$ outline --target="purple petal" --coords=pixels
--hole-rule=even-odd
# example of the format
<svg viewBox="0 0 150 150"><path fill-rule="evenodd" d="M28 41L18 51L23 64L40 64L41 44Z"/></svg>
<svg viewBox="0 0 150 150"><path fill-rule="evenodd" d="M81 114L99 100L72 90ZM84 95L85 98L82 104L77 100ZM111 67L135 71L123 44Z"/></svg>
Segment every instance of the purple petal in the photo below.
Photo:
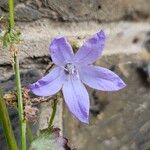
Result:
<svg viewBox="0 0 150 150"><path fill-rule="evenodd" d="M42 96L48 96L52 95L56 93L62 88L62 84L64 83L65 78L63 72L63 70L59 67L55 67L51 72L41 79L39 80L35 83L31 84L29 88L30 88L30 89L35 95Z"/></svg>
<svg viewBox="0 0 150 150"><path fill-rule="evenodd" d="M125 87L126 85L121 79L120 77L111 71L105 68L100 67L96 66L84 66L84 68L80 68L80 71L79 71L81 79L84 83L93 88L96 89L104 91L116 91L121 89Z"/></svg>
<svg viewBox="0 0 150 150"><path fill-rule="evenodd" d="M54 39L53 40L51 44L49 49L50 53L51 56L53 61L56 65L61 66L65 64L66 62L70 62L72 59L74 55L73 52L72 48L68 42L67 42L66 38L62 37L58 37Z"/></svg>
<svg viewBox="0 0 150 150"><path fill-rule="evenodd" d="M86 89L83 84L82 84L80 80L72 78L70 79L66 82L65 83L63 86L63 93L65 100L66 103L69 108L69 109L80 121L84 123L88 123L89 111L89 97Z"/></svg>
<svg viewBox="0 0 150 150"><path fill-rule="evenodd" d="M101 54L104 47L105 39L106 39L105 35L106 34L102 31L99 32L94 35L94 36L87 40L75 55L75 58L74 58L76 62L78 62L82 64L82 63L85 64L91 64L96 61Z"/></svg>

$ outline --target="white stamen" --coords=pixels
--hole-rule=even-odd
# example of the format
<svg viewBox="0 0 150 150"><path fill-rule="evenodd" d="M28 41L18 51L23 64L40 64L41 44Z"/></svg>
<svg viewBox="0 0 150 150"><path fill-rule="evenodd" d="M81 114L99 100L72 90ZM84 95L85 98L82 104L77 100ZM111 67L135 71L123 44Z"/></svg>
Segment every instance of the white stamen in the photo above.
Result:
<svg viewBox="0 0 150 150"><path fill-rule="evenodd" d="M77 69L76 68L72 63L68 63L67 65L66 63L64 70L65 68L66 73L72 75L77 73Z"/></svg>

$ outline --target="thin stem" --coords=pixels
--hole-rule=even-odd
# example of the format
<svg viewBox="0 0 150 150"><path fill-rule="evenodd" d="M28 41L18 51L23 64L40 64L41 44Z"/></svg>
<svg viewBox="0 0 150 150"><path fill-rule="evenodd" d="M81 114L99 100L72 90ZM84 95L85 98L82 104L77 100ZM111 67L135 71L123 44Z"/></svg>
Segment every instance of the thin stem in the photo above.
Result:
<svg viewBox="0 0 150 150"><path fill-rule="evenodd" d="M14 28L15 24L14 17L14 0L8 0L9 10L9 28L10 30Z"/></svg>
<svg viewBox="0 0 150 150"><path fill-rule="evenodd" d="M1 91L0 92L0 118L3 125L3 127L5 135L8 145L9 149L12 150L18 150L16 141L12 128L9 116L5 102L3 99Z"/></svg>
<svg viewBox="0 0 150 150"><path fill-rule="evenodd" d="M19 62L18 55L17 51L15 52L14 53L14 66L16 81L17 93L18 105L19 117L20 125L21 141L21 150L26 150L26 121L24 117L24 113L23 102L22 93L21 84L20 75ZM13 30L15 24L14 17L14 0L8 0L9 8L9 33L12 29ZM12 47L13 49L13 43L10 47L10 51Z"/></svg>
<svg viewBox="0 0 150 150"><path fill-rule="evenodd" d="M21 84L20 75L19 62L19 60L16 54L14 57L14 66L16 81L17 92L18 104L19 117L20 123L21 140L21 150L26 150L26 121L24 117L23 101L22 94Z"/></svg>
<svg viewBox="0 0 150 150"><path fill-rule="evenodd" d="M32 143L32 142L34 138L33 133L32 135L32 130L29 124L27 126L27 132L28 138L30 143Z"/></svg>
<svg viewBox="0 0 150 150"><path fill-rule="evenodd" d="M52 108L52 112L48 126L48 129L51 129L53 125L53 123L56 113L57 107L57 103L58 103L56 99L55 101L54 99Z"/></svg>
<svg viewBox="0 0 150 150"><path fill-rule="evenodd" d="M14 0L8 0L9 8L9 30L12 30L13 29L15 24L14 19Z"/></svg>

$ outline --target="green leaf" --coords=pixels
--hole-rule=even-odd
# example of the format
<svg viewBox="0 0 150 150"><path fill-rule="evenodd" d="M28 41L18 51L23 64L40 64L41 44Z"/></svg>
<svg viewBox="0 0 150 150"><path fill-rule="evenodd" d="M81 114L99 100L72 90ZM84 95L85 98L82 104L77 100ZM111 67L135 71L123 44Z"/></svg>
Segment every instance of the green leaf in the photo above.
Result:
<svg viewBox="0 0 150 150"><path fill-rule="evenodd" d="M60 136L60 129L56 128L55 128L51 131L53 132L51 132L47 130L45 131L41 134L40 135L40 136L33 141L29 150L71 150L68 146L67 144L68 140L62 136Z"/></svg>

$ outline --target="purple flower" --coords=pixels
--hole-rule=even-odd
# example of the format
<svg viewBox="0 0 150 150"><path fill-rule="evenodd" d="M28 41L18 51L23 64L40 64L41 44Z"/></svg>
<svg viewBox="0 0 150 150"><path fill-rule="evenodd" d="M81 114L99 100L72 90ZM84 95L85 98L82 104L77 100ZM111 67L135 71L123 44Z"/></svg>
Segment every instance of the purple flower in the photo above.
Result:
<svg viewBox="0 0 150 150"><path fill-rule="evenodd" d="M94 35L84 43L82 47L78 50L76 54L74 54L71 46L64 37L58 37L54 39L51 44L49 49L51 57L53 62L56 66L54 67L50 73L30 86L31 91L36 95L41 96L48 96L52 95L56 93L62 89L65 101L69 109L81 122L88 123L89 113L89 96L86 89L84 85L85 84L92 88L103 91L116 91L121 89L125 87L125 83L120 79L118 75L107 69L102 67L96 66L92 64L98 59L101 54L104 47L105 40L106 38L104 32L100 31Z"/></svg>

